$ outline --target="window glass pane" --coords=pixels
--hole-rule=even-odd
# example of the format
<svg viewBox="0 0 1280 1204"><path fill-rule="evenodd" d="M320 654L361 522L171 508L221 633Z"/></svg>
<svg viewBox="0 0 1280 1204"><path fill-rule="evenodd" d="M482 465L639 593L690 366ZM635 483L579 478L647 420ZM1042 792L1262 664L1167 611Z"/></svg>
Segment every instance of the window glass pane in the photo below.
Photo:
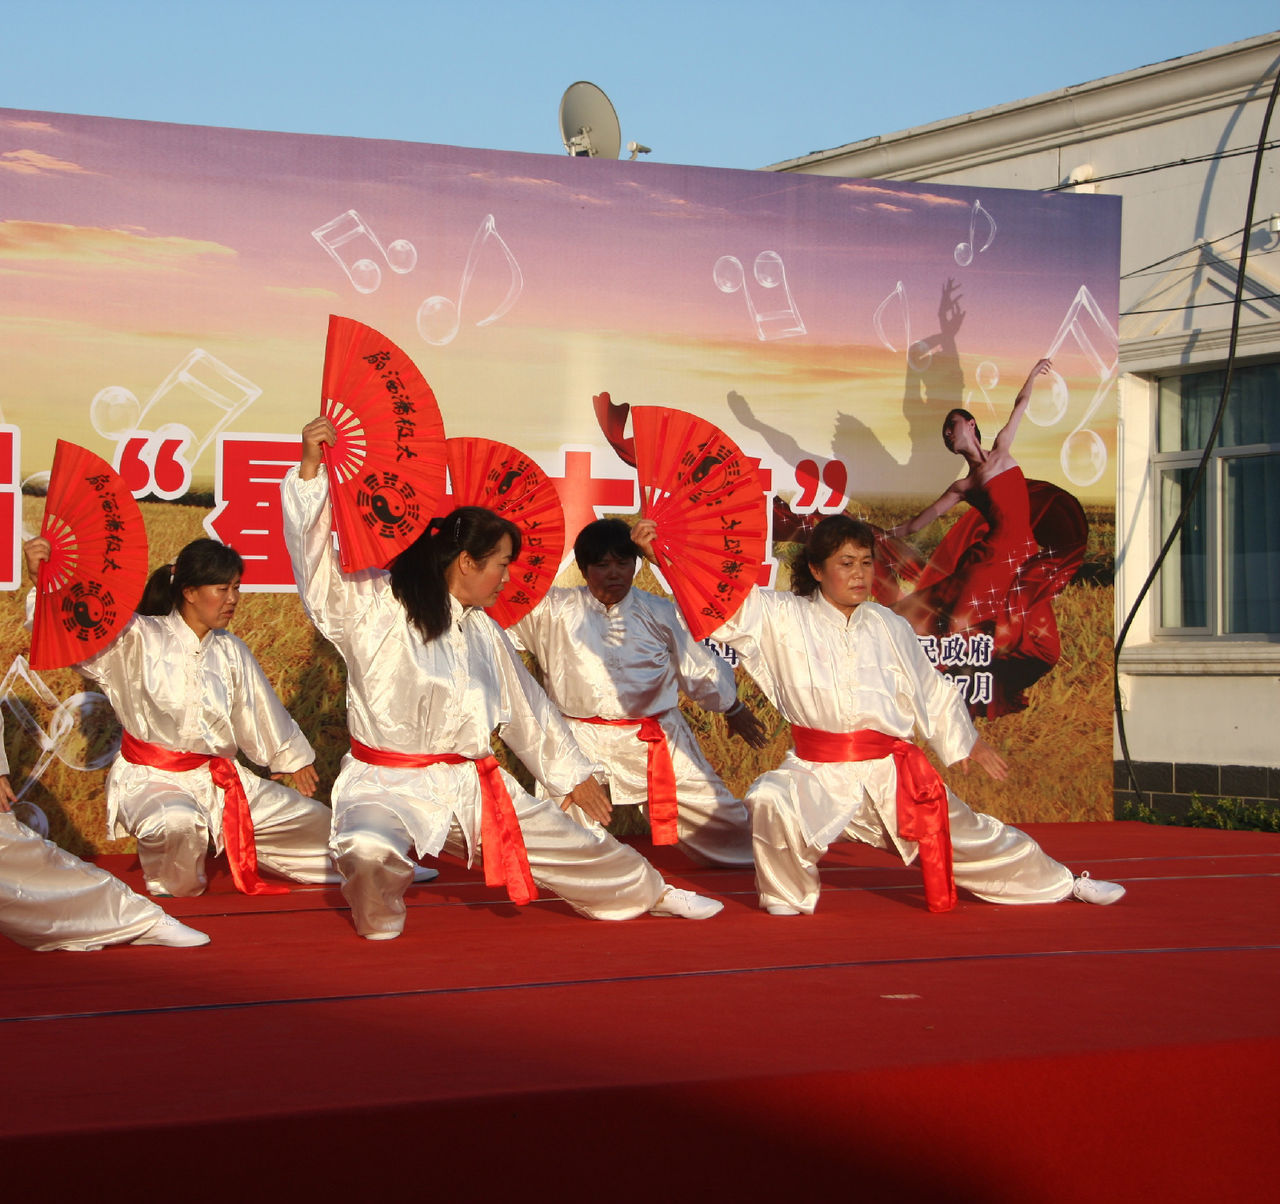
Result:
<svg viewBox="0 0 1280 1204"><path fill-rule="evenodd" d="M1208 624L1207 607L1205 493L1203 486L1195 498L1187 519L1161 568L1161 626L1173 628L1205 628ZM1165 470L1161 475L1161 542L1166 538L1181 509L1195 474L1194 468Z"/></svg>
<svg viewBox="0 0 1280 1204"><path fill-rule="evenodd" d="M1225 372L1216 370L1162 379L1159 387L1158 446L1161 452L1203 449L1220 401ZM1221 432L1215 446L1224 447L1280 443L1280 363L1236 367L1233 372L1231 390Z"/></svg>
<svg viewBox="0 0 1280 1204"><path fill-rule="evenodd" d="M1225 588L1224 613L1227 633L1280 633L1280 455L1234 458L1225 462L1224 500Z"/></svg>

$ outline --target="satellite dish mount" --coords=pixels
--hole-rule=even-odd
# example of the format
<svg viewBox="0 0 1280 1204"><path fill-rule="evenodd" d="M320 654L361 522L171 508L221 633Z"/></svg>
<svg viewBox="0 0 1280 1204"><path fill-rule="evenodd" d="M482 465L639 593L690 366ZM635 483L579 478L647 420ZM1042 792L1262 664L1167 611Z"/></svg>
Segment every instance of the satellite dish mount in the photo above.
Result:
<svg viewBox="0 0 1280 1204"><path fill-rule="evenodd" d="M620 124L612 104L606 94L597 86L586 81L580 81L571 85L562 96L559 112L559 123L562 141L568 154L577 157L603 157L616 159L620 156L621 144ZM649 153L649 148L632 141L627 145L633 160L641 153Z"/></svg>

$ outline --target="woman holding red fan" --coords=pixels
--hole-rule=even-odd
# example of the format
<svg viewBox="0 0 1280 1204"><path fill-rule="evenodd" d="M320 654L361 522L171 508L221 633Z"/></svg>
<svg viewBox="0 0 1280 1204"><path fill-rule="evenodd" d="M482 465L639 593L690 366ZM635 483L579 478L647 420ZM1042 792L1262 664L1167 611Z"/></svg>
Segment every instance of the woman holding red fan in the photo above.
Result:
<svg viewBox="0 0 1280 1204"><path fill-rule="evenodd" d="M321 451L337 439L333 423L321 415L304 427L302 458L283 484L285 534L304 606L322 634L336 646L347 664L350 749L332 791L334 814L332 845L358 934L369 939L395 939L405 927L404 894L417 856L481 857L488 884L505 884L515 903L536 897L536 881L591 918L622 920L646 913L704 919L721 911L722 904L667 886L646 859L602 830L582 828L551 801L535 799L495 763L490 743L495 730L548 790L605 823L610 803L555 707L529 675L500 628L482 609L496 601L521 542L514 524L481 507L462 507L432 524L385 569L344 573L333 545L329 482Z"/></svg>
<svg viewBox="0 0 1280 1204"><path fill-rule="evenodd" d="M225 850L238 889L251 894L279 893L288 888L263 882L257 875L257 862L286 878L311 883L338 881L327 851L330 811L309 797L317 785L313 751L246 645L226 629L237 607L243 563L237 551L212 539L201 539L187 545L174 562L153 572L137 612L109 645L77 666L107 696L124 730L121 752L107 776L108 830L113 837L135 836L147 889L154 896L192 896L205 891L207 849ZM50 554L50 541L37 537L23 547L32 578ZM263 779L235 762L240 749L255 763L267 767L273 778ZM296 790L277 780L291 774Z"/></svg>
<svg viewBox="0 0 1280 1204"><path fill-rule="evenodd" d="M833 841L853 839L898 852L907 863L919 857L930 911L946 911L954 905L957 884L988 901L1015 904L1049 903L1072 897L1095 904L1112 904L1126 893L1121 885L1080 877L1046 855L1028 835L987 815L976 813L950 791L914 739L917 730L946 765L973 762L998 781L1007 777L1008 763L979 736L957 691L934 669L905 620L870 599L875 563L875 531L867 524L843 514L822 518L792 562L792 593L753 588L738 611L713 634L738 651L745 668L792 727L794 746L779 767L755 780L744 798L752 817L759 906L772 915L813 914L820 894L818 862ZM644 519L631 530L637 546L650 558L658 525Z"/></svg>

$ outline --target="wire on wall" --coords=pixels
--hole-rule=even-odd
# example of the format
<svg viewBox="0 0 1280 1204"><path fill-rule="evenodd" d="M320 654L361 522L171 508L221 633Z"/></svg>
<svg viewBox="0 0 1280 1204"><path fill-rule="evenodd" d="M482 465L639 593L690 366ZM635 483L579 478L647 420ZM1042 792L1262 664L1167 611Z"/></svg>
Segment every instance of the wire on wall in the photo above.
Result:
<svg viewBox="0 0 1280 1204"><path fill-rule="evenodd" d="M1120 684L1119 665L1121 649L1138 612L1172 547L1182 530L1201 487L1209 462L1220 432L1229 398L1236 357L1250 239L1246 236L1242 241L1233 305L1232 319L1222 391L1214 421L1205 443L1204 450L1178 516L1172 526L1117 635L1115 642L1114 709L1121 752L1130 789L1135 797L1140 797L1140 788L1128 746L1124 723ZM1253 170L1243 226L1243 231L1252 231L1254 214L1264 155L1275 143L1267 143L1267 134L1280 90L1280 72L1277 72L1262 121L1254 157Z"/></svg>

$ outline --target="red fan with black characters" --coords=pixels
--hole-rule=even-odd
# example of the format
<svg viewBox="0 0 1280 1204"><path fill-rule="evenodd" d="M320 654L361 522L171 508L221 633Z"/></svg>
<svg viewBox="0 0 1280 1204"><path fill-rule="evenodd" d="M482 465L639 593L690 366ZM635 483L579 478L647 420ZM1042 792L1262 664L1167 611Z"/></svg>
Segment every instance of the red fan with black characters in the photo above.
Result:
<svg viewBox="0 0 1280 1204"><path fill-rule="evenodd" d="M382 333L352 319L331 314L326 349L321 410L337 429L337 443L324 451L342 567L347 572L386 565L421 533L435 514L445 490L445 430L434 393L410 357Z"/></svg>
<svg viewBox="0 0 1280 1204"><path fill-rule="evenodd" d="M752 461L716 426L691 414L667 407L631 407L637 473L642 491L642 516L658 523L654 554L695 638L703 639L733 616L756 581L767 550L768 518L764 492Z"/></svg>
<svg viewBox="0 0 1280 1204"><path fill-rule="evenodd" d="M486 507L511 521L521 530L521 554L509 565L510 583L487 613L506 629L535 607L553 584L565 546L565 522L558 494L554 486L529 456L503 443L477 436L447 439L447 455L452 488L452 506L471 505Z"/></svg>
<svg viewBox="0 0 1280 1204"><path fill-rule="evenodd" d="M148 546L144 522L138 505L121 476L104 460L83 448L59 439L56 446L41 534L51 545L50 557L39 566L29 663L34 670L51 670L84 661L109 644L132 616L142 596L148 574Z"/></svg>

